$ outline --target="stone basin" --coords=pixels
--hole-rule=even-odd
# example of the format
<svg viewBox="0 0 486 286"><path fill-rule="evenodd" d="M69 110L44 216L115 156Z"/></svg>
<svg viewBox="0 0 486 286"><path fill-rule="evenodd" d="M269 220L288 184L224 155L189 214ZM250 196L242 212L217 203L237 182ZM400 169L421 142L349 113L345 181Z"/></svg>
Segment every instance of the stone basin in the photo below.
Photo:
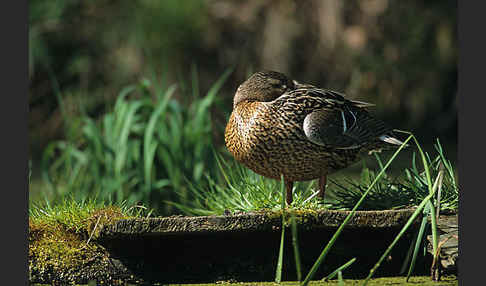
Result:
<svg viewBox="0 0 486 286"><path fill-rule="evenodd" d="M123 269L127 276L134 277L150 282L172 282L185 283L225 281L272 281L274 278L281 236L282 218L280 212L254 212L228 215L191 217L177 216L158 218L138 218L121 220L103 227L97 241L108 250L112 259ZM359 211L351 218L326 259L316 274L315 278L321 278L356 256L356 262L346 270L347 276L359 278L366 276L412 214L414 209L371 211ZM297 223L300 254L304 274L308 271L336 230L350 212L348 211L322 210L324 211L293 211ZM399 242L375 275L382 276L397 275L399 271L415 232L410 229ZM282 280L297 280L290 227L286 231ZM429 260L417 262L416 273L428 274ZM412 228L418 227L418 223L413 223Z"/></svg>

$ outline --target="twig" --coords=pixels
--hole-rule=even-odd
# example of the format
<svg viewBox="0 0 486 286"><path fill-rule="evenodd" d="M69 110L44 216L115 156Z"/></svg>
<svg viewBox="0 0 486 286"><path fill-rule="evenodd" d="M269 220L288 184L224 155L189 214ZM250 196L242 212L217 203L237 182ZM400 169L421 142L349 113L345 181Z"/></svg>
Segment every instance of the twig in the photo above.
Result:
<svg viewBox="0 0 486 286"><path fill-rule="evenodd" d="M96 229L101 218L101 214L100 217L99 215L96 223L91 233L89 238L88 239L86 243L86 247L88 245Z"/></svg>
<svg viewBox="0 0 486 286"><path fill-rule="evenodd" d="M440 251L442 246L452 237L453 237L457 239L459 238L455 235L450 235L443 240L439 242L433 260L431 268L431 277L433 281L440 281L440 274L441 263L438 262L440 258Z"/></svg>

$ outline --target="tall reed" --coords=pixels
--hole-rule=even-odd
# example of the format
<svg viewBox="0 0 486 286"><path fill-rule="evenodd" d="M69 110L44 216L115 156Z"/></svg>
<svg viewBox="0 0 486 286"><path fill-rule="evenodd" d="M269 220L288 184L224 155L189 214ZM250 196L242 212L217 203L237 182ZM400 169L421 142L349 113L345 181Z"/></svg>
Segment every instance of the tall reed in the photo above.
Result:
<svg viewBox="0 0 486 286"><path fill-rule="evenodd" d="M192 91L188 94L181 94L176 85L164 86L165 79L158 80L155 75L149 80L142 80L139 84L128 86L121 91L112 110L97 120L88 116L83 116L81 131L79 137L53 142L45 149L42 162L43 178L49 188L51 200L58 200L68 194L80 198L96 196L98 199L110 202L142 203L157 210L159 214L172 213L171 205L164 204L164 200L176 200L183 201L188 199L189 182L196 185L203 182L203 173L211 174L217 164L213 156L211 109L222 86L231 71L227 71L218 79L204 96L200 96L197 79L197 71L193 68ZM188 102L180 103L181 99L175 99L176 93L181 98L186 98ZM173 195L176 191L180 196Z"/></svg>

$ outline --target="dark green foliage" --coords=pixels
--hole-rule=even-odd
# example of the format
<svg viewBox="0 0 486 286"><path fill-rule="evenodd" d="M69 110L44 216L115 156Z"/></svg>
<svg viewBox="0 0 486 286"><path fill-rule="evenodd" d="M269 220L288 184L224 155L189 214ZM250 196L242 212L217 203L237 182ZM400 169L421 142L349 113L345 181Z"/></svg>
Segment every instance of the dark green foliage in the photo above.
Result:
<svg viewBox="0 0 486 286"><path fill-rule="evenodd" d="M332 3L318 0L275 2L262 5L260 0L236 1L176 1L107 1L47 1L31 0L29 4L29 111L31 145L35 158L50 140L68 136L61 123L63 119L59 114L60 104L55 96L54 77L58 83L67 114L74 116L86 113L95 118L102 116L115 102L118 91L129 83L144 76L152 68L159 69L165 63L171 76L187 71L192 63L197 63L201 72L201 87L205 91L227 66L236 66L235 73L221 95L224 106L219 113L222 118L231 105L231 98L236 86L245 79L249 72L269 68L281 71L300 81L344 92L351 98L377 103L373 111L392 125L403 129L426 132L434 138L440 135L455 141L457 77L457 1L349 1ZM213 131L221 136L222 129Z"/></svg>
<svg viewBox="0 0 486 286"><path fill-rule="evenodd" d="M187 199L188 181L197 185L203 182L203 172L214 176L215 161L213 155L210 109L221 86L228 75L229 70L217 81L203 98L196 94L181 94L181 98L185 98L191 103L181 104L174 97L176 86L162 87L145 79L138 85L127 87L121 91L113 110L104 115L98 122L87 116L83 117L81 133L76 141L65 140L53 142L46 148L43 160L44 178L49 184L53 199L58 199L69 193L76 197L91 197L95 196L101 200L119 202L126 200L129 204L140 203L154 208L162 214L171 210L163 201L168 199L183 202ZM180 196L174 197L174 192Z"/></svg>

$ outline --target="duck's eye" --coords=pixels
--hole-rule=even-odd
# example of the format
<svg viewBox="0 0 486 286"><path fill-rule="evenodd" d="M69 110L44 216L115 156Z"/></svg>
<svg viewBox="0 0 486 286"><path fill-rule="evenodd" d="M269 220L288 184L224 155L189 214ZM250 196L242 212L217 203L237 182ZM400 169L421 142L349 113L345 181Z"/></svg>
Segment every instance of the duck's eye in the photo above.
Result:
<svg viewBox="0 0 486 286"><path fill-rule="evenodd" d="M268 79L268 83L273 87L275 88L279 88L281 86L282 82L280 80L276 79L271 78L273 79Z"/></svg>
<svg viewBox="0 0 486 286"><path fill-rule="evenodd" d="M282 82L274 82L276 83L271 83L271 86L276 89L280 89L285 90L287 89L287 85L285 84L280 83Z"/></svg>

